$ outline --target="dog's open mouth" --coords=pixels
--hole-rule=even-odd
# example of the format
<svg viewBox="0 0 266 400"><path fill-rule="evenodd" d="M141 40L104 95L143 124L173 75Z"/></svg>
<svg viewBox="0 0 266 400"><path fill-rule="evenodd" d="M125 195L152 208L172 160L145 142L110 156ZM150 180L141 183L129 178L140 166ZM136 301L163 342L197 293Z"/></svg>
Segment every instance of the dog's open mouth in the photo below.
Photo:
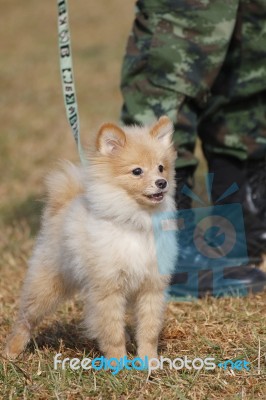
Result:
<svg viewBox="0 0 266 400"><path fill-rule="evenodd" d="M153 194L149 195L147 195L145 196L153 202L159 202L163 200L164 196L164 192L160 192L158 193Z"/></svg>

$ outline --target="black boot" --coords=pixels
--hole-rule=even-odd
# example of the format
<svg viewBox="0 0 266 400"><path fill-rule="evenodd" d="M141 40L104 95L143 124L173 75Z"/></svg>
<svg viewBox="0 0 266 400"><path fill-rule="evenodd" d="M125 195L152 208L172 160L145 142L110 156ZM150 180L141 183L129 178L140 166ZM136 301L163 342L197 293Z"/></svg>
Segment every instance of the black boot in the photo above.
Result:
<svg viewBox="0 0 266 400"><path fill-rule="evenodd" d="M193 242L199 238L194 236L196 231L198 236L202 236L201 241L206 239L203 232L199 230L195 230L196 226L193 215L192 200L181 192L185 185L192 189L193 187L193 176L194 168L190 167L177 171L176 175L177 183L176 203L179 210L183 209L188 223L186 227L186 231L182 233L181 247L179 250L179 257L176 272L172 277L171 284L168 291L170 298L183 297L202 297L208 294L216 297L223 296L245 295L249 292L257 292L262 290L266 284L266 275L261 271L250 264L233 267L231 266L217 267L211 258L206 265L206 257L204 258L199 251L195 251L195 246ZM232 158L216 157L216 158L209 163L209 170L215 174L214 178L212 196L214 202L226 191L231 184L236 183L241 189L223 200L222 204L243 203L244 184L246 180L243 164ZM219 247L214 247L214 252L220 252ZM182 210L178 215L182 217Z"/></svg>
<svg viewBox="0 0 266 400"><path fill-rule="evenodd" d="M233 157L215 155L208 160L209 172L214 173L214 177L212 191L212 199L214 204L219 198L232 184L237 183L239 190L222 200L219 204L231 204L238 203L242 204L247 251L249 259L249 264L244 266L234 268L234 267L225 269L226 278L233 280L242 281L249 291L257 292L263 290L266 284L266 274L262 271L254 267L260 264L262 260L262 255L266 248L266 169L265 162L249 162L241 161Z"/></svg>
<svg viewBox="0 0 266 400"><path fill-rule="evenodd" d="M262 262L262 256L266 251L266 161L256 161L248 162L235 159L237 158L216 156L208 160L209 167L209 171L214 173L212 196L214 204L224 191L233 183L237 183L239 190L229 196L218 204L227 204L238 203L242 204L248 254L251 263L258 265Z"/></svg>
<svg viewBox="0 0 266 400"><path fill-rule="evenodd" d="M180 168L176 169L176 174L175 178L176 182L176 195L175 197L176 205L177 210L190 209L192 208L192 199L181 192L185 184L189 189L193 189L194 183L194 178L195 166L187 166L189 167Z"/></svg>
<svg viewBox="0 0 266 400"><path fill-rule="evenodd" d="M258 161L248 161L246 165L247 175L244 187L244 197L243 208L246 228L248 235L248 249L250 257L261 261L261 256L266 253L266 160Z"/></svg>
<svg viewBox="0 0 266 400"><path fill-rule="evenodd" d="M194 181L194 173L196 168L194 165L182 168L176 169L176 195L175 197L176 205L179 215L179 219L183 221L183 215L185 212L185 225L179 233L179 256L177 270L183 271L189 268L193 269L198 266L205 267L207 268L206 261L197 250L196 252L192 242L195 225L195 221L191 197L190 197L183 193L183 189L186 188L193 191ZM180 278L176 277L177 281Z"/></svg>

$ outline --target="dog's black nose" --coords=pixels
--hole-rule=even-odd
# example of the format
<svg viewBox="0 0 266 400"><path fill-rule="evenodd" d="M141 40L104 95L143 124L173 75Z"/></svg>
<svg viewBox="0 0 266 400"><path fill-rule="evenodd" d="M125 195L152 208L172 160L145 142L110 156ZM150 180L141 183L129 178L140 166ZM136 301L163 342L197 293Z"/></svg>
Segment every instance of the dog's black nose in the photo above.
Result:
<svg viewBox="0 0 266 400"><path fill-rule="evenodd" d="M166 188L167 184L167 181L164 179L159 179L155 181L156 186L161 189L162 189Z"/></svg>

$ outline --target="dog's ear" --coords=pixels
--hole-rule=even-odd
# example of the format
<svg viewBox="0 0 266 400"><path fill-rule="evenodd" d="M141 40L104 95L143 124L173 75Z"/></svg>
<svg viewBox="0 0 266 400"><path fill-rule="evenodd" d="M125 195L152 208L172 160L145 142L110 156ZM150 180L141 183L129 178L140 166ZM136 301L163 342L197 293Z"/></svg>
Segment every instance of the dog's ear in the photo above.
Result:
<svg viewBox="0 0 266 400"><path fill-rule="evenodd" d="M126 138L125 134L122 129L114 124L110 123L103 124L99 131L97 136L96 143L97 150L99 150L102 154L107 155L113 154L120 150L124 147L126 142Z"/></svg>
<svg viewBox="0 0 266 400"><path fill-rule="evenodd" d="M174 130L173 124L171 120L166 116L163 116L159 118L159 119L151 129L150 132L151 136L156 138L160 141L166 146L170 146L172 142L172 138Z"/></svg>

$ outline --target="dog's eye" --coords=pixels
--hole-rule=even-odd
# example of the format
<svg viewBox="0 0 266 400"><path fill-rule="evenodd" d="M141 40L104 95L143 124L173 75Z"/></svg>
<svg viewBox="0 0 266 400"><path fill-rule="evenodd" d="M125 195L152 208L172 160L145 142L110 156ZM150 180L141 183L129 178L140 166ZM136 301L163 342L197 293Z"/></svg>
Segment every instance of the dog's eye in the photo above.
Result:
<svg viewBox="0 0 266 400"><path fill-rule="evenodd" d="M161 174L164 170L164 169L163 165L159 165L158 169Z"/></svg>
<svg viewBox="0 0 266 400"><path fill-rule="evenodd" d="M136 176L138 176L142 174L143 172L144 171L140 168L134 168L136 169L132 170L132 174Z"/></svg>

